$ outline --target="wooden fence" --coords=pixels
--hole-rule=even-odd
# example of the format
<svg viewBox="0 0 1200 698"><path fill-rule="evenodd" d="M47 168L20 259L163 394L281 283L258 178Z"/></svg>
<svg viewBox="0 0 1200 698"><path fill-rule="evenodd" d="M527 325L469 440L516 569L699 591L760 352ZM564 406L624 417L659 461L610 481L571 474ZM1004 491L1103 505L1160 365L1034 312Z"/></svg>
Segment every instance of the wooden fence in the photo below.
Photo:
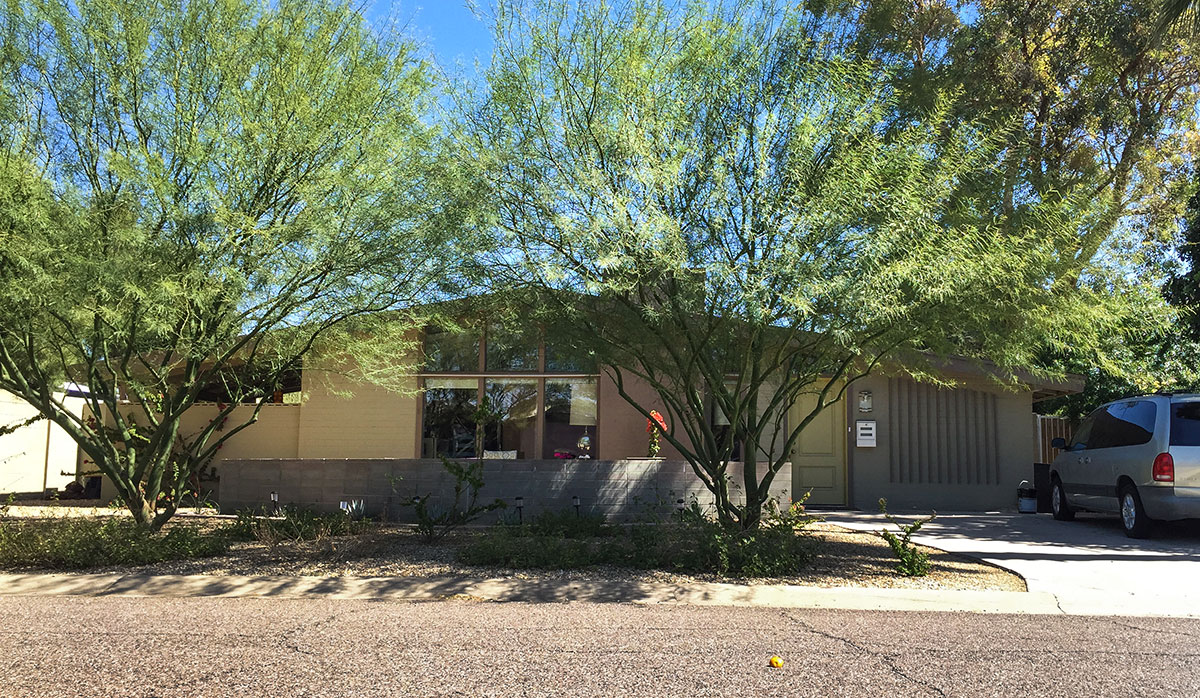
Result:
<svg viewBox="0 0 1200 698"><path fill-rule="evenodd" d="M1036 436L1035 445L1036 450L1034 463L1052 463L1060 450L1051 447L1052 439L1060 437L1066 439L1070 439L1074 430L1075 426L1071 421L1063 417L1033 414L1034 424L1034 432Z"/></svg>

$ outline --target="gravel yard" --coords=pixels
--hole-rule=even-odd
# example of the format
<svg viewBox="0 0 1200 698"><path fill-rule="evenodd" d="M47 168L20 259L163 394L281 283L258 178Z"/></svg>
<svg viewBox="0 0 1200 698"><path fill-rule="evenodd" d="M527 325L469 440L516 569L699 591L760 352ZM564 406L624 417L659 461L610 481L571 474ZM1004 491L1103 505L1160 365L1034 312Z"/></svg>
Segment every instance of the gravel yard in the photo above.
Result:
<svg viewBox="0 0 1200 698"><path fill-rule="evenodd" d="M566 571L526 570L469 566L456 562L456 548L476 533L471 530L457 531L433 546L421 542L412 528L403 526L376 527L364 534L303 543L285 542L271 544L260 542L235 543L228 554L215 557L170 561L141 566L92 568L87 573L349 576L362 577L397 576L428 577L452 575L538 579L620 580L683 583L695 581L738 581L707 575L682 575L659 571L650 572L611 567L598 567ZM740 580L747 584L794 584L827 587L869 587L1025 591L1025 583L1019 576L973 559L930 549L932 572L925 578L905 578L894 573L894 557L885 542L872 533L851 531L831 524L819 523L810 528L821 541L816 559L805 573L793 577ZM226 523L222 519L190 518L173 525L203 523L213 527Z"/></svg>

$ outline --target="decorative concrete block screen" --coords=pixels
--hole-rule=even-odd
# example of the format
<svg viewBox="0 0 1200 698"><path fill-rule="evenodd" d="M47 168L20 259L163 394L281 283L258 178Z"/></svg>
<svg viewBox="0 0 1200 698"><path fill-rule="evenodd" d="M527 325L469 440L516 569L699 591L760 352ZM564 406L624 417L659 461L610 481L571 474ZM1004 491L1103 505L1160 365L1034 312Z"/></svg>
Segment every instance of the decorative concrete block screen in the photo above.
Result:
<svg viewBox="0 0 1200 698"><path fill-rule="evenodd" d="M395 521L413 521L412 509L400 504L416 495L433 494L432 506L448 506L453 500L454 479L446 473L440 460L418 459L247 459L223 461L218 467L218 499L223 513L269 505L271 492L278 492L279 502L328 511L338 510L340 502L362 499L367 516ZM685 461L631 459L612 461L590 460L484 460L484 487L479 494L481 503L500 498L508 503L509 509L490 516L492 522L500 516L516 516L515 498L523 497L523 513L526 518L539 512L573 509L573 497L579 497L581 513L601 513L611 521L628 521L647 514L671 513L680 497L689 503L694 496L701 506L711 511L713 498ZM791 467L789 463L776 477L770 490L783 508L790 504ZM735 500L743 499L740 464L730 464L730 491Z"/></svg>

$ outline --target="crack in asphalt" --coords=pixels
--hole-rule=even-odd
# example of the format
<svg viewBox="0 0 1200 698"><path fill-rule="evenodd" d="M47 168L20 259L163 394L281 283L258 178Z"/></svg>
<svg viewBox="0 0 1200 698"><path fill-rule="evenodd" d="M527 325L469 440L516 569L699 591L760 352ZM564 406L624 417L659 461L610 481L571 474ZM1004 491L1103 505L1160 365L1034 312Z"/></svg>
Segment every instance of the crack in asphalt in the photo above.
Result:
<svg viewBox="0 0 1200 698"><path fill-rule="evenodd" d="M790 614L786 611L780 611L784 617L811 633L839 642L865 655L872 657L881 661L891 673L911 683L922 687L940 696L946 697L946 693L938 687L904 672L896 663L896 658L884 652L878 652L839 635L818 629L805 621Z"/></svg>
<svg viewBox="0 0 1200 698"><path fill-rule="evenodd" d="M1200 635L1193 633L1162 629L1152 629L1119 620L1110 617L1108 620L1111 624L1128 629L1152 633L1156 633L1169 634L1196 639L1200 639Z"/></svg>
<svg viewBox="0 0 1200 698"><path fill-rule="evenodd" d="M367 613L366 609L337 610L323 618L298 624L281 632L277 638L277 642L282 646L296 653L308 656L318 656L318 653L299 648L299 639L297 635L305 631L314 630L353 615Z"/></svg>

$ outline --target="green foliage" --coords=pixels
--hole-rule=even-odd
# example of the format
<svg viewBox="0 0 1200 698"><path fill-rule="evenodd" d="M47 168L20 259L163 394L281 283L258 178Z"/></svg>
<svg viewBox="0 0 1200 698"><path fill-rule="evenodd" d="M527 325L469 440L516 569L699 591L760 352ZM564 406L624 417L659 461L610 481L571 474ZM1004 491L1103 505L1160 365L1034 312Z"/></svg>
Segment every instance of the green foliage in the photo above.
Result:
<svg viewBox="0 0 1200 698"><path fill-rule="evenodd" d="M478 495L484 484L482 476L483 468L482 460L459 462L442 457L443 469L455 479L453 501L447 505L432 500L434 493L414 496L409 500L403 502L402 506L412 506L417 519L418 532L426 542L431 543L443 537L456 528L472 522L487 513L506 507L506 503L499 499L481 505L478 501Z"/></svg>
<svg viewBox="0 0 1200 698"><path fill-rule="evenodd" d="M164 533L148 531L129 518L114 516L102 518L66 517L60 519L7 522L0 526L0 565L9 568L77 569L113 565L138 565L170 560L220 555L228 550L228 541L223 535L204 533L194 526L180 524L172 526Z"/></svg>
<svg viewBox="0 0 1200 698"><path fill-rule="evenodd" d="M1146 267L1142 247L1110 235L1129 201L1158 201L1162 173L1150 167L1128 173L1096 170L1105 157L1081 131L1093 125L1119 141L1129 119L1070 128L1068 156L1051 144L1037 170L1063 172L1033 189L1028 179L994 180L1011 156L1025 177L1038 133L1023 132L1024 86L962 64L971 83L926 79L919 102L904 33L882 19L869 25L889 34L888 60L874 61L871 47L855 42L860 20L803 4L746 0L714 4L640 0L579 6L557 0L500 5L487 93L465 119L475 160L484 164L497 209L497 255L485 258L495 288L526 301L539 321L568 344L592 346L623 398L649 419L651 408L663 409L669 425L661 439L685 457L715 497L721 522L751 530L759 525L771 484L805 428L858 377L899 364L917 378L950 383L939 370L939 356L973 359L998 385L1016 385L1019 370L1061 376L1063 362L1045 360L1056 352L1095 358L1109 340L1163 326L1167 318L1157 291L1128 270ZM990 5L976 35L1006 48L992 65L1023 77L1004 13ZM1090 67L1074 61L1063 79L1037 64L1039 90L1075 85ZM1139 123L1135 142L1119 145L1131 158L1150 143L1177 146L1176 139ZM1082 81L1081 105L1096 91L1117 114L1119 94L1097 77ZM943 52L966 30L942 7ZM1004 88L992 102L1020 101L999 116L971 99ZM1154 104L1187 104L1184 86L1171 95L1157 94ZM745 506L733 503L728 482L735 477L748 497ZM1045 5L1037 21L1053 21L1054 5ZM714 408L725 415L728 427L713 426ZM650 387L652 395L626 388L635 380ZM965 48L956 61L975 60Z"/></svg>
<svg viewBox="0 0 1200 698"><path fill-rule="evenodd" d="M589 523L569 523L573 514L542 515L526 526L499 526L479 535L459 550L460 559L469 564L541 569L571 569L603 565L738 577L776 577L793 575L801 571L815 556L815 541L803 530L813 519L805 514L801 505L782 512L770 506L762 524L755 532L727 526L705 515L695 504L670 523L642 523L625 526L610 526L595 518Z"/></svg>
<svg viewBox="0 0 1200 698"><path fill-rule="evenodd" d="M276 390L295 384L301 366L307 379L338 372L392 387L401 386L417 319L409 309L456 285L455 264L471 244L461 235L470 183L453 174L458 161L437 156L441 134L430 116L432 75L412 42L375 32L360 13L341 0L303 0L176 3L153 0L50 1L0 4L4 36L0 75L0 388L23 398L75 439L94 466L110 479L140 525L161 527L223 443L254 421ZM219 403L212 420L196 434L180 434L181 416L198 401ZM67 380L86 385L91 421L63 405L57 392Z"/></svg>
<svg viewBox="0 0 1200 698"><path fill-rule="evenodd" d="M888 543L897 558L897 570L902 576L918 577L927 575L930 570L929 555L910 543L911 536L936 517L936 511L927 517L905 524L886 511L886 498L880 498L879 503L880 512L886 516L887 520L897 527L900 533L899 537L887 529L882 529L876 533Z"/></svg>
<svg viewBox="0 0 1200 698"><path fill-rule="evenodd" d="M320 541L332 537L358 534L365 530L366 523L352 518L344 511L326 513L310 509L288 505L281 508L277 515L259 514L245 510L237 512L235 521L223 530L232 540L247 541L256 541L273 544L283 541Z"/></svg>
<svg viewBox="0 0 1200 698"><path fill-rule="evenodd" d="M10 493L0 505L0 519L7 516L12 505L16 498L16 493Z"/></svg>
<svg viewBox="0 0 1200 698"><path fill-rule="evenodd" d="M601 537L615 534L615 528L607 524L603 514L577 514L574 510L566 509L559 511L544 511L534 516L525 528L529 535L572 539Z"/></svg>

